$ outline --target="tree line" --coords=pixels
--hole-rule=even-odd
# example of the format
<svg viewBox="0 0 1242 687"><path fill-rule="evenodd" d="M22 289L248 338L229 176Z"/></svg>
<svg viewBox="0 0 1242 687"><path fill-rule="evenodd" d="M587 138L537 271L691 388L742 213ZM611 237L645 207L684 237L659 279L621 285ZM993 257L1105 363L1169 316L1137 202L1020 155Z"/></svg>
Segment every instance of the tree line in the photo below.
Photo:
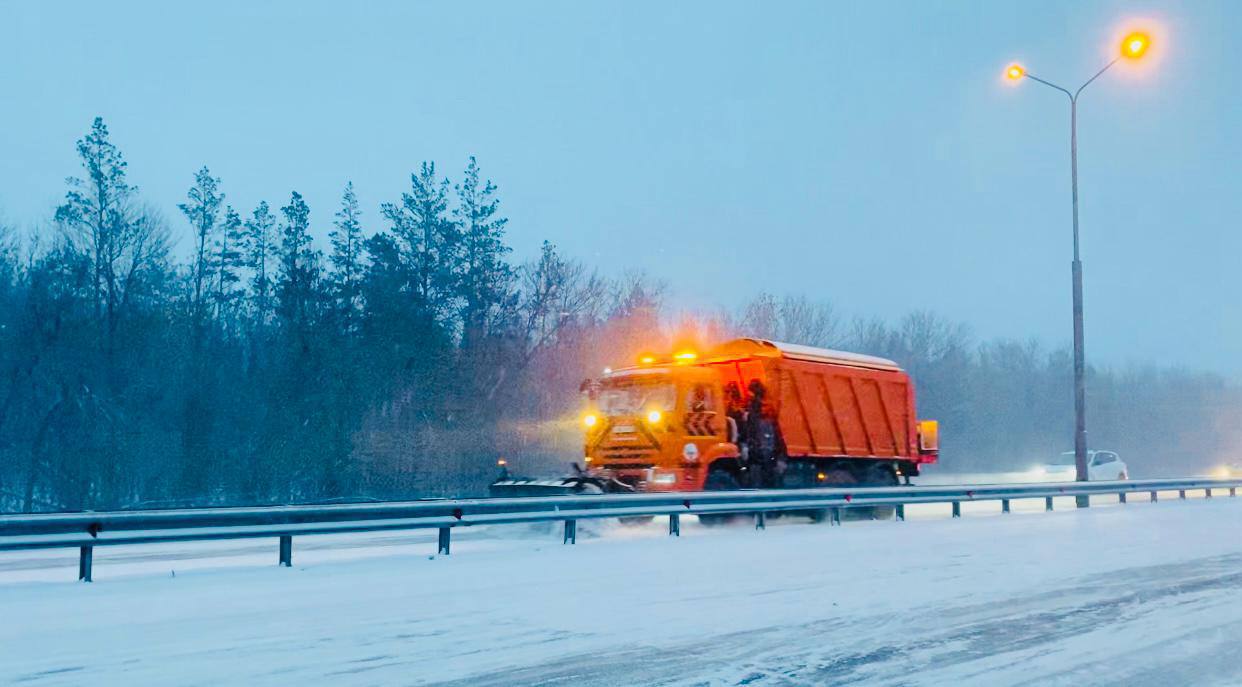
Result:
<svg viewBox="0 0 1242 687"><path fill-rule="evenodd" d="M101 118L76 144L82 170L68 179L62 204L31 236L0 227L0 511L29 511L274 503L480 494L502 455L529 472L555 474L581 452L575 413L580 380L635 353L688 335L707 341L743 333L894 357L916 377L922 414L943 421L945 470L1008 469L1064 451L1072 422L1068 354L1023 341L974 342L965 328L931 313L916 312L895 323L841 316L826 302L765 294L723 313L675 316L666 307L664 286L642 273L607 274L563 255L547 241L532 261L514 261L496 187L472 156L455 182L427 161L411 174L407 190L372 214L361 208L352 183L344 183L338 207L315 215L300 193L245 209L229 204L225 182L203 166L171 217L142 199ZM1121 450L1136 468L1158 469L1177 453L1175 474L1210 464L1233 442L1232 423L1221 412L1238 408L1238 390L1219 377L1154 367L1090 371L1093 444ZM174 231L191 237L189 255L174 259L169 248ZM326 247L312 237L328 228Z"/></svg>

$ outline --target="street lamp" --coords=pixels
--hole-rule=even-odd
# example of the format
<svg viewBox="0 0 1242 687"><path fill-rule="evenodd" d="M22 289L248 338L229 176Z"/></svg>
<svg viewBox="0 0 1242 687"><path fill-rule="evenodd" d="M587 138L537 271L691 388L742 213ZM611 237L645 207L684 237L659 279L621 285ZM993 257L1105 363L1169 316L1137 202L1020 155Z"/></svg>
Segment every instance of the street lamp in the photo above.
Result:
<svg viewBox="0 0 1242 687"><path fill-rule="evenodd" d="M1087 445L1085 411L1085 358L1083 321L1082 264L1080 259L1079 240L1077 168L1077 140L1076 127L1078 98L1084 89L1120 60L1124 58L1134 60L1142 58L1151 46L1151 36L1145 32L1135 31L1123 37L1118 55L1073 92L1029 73L1022 65L1015 63L1008 66L1005 71L1006 78L1015 81L1028 78L1064 93L1069 99L1071 107L1071 138L1070 142L1071 164L1073 243L1072 275L1075 421L1075 460L1077 481L1087 481ZM1089 497L1079 495L1076 499L1078 507L1088 507Z"/></svg>

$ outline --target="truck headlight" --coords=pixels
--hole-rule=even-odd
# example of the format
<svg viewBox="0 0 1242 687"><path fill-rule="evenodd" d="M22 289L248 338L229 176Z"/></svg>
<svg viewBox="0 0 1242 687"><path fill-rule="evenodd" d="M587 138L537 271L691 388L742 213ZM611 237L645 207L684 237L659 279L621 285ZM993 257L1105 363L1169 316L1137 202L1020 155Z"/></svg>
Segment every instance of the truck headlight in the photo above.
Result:
<svg viewBox="0 0 1242 687"><path fill-rule="evenodd" d="M650 424L655 424L659 423L662 417L661 411L657 410L651 410L647 415L647 419Z"/></svg>
<svg viewBox="0 0 1242 687"><path fill-rule="evenodd" d="M652 481L653 483L662 485L675 484L677 480L677 475L674 473L658 473L653 476Z"/></svg>

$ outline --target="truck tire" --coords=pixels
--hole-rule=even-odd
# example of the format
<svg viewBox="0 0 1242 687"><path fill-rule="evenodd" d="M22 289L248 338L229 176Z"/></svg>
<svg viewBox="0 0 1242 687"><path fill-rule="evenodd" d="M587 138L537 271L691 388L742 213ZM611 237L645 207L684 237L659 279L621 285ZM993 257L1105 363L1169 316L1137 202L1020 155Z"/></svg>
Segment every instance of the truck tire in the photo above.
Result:
<svg viewBox="0 0 1242 687"><path fill-rule="evenodd" d="M731 491L740 489L740 485L732 473L726 470L717 469L710 471L704 483L704 491ZM724 513L720 514L702 514L698 516L701 524L709 527L727 524L739 517L737 513Z"/></svg>
<svg viewBox="0 0 1242 687"><path fill-rule="evenodd" d="M887 465L873 465L868 468L863 485L871 487L888 487L899 486L900 482L892 468ZM871 519L887 520L895 518L895 506L877 506L872 508L862 510L862 514Z"/></svg>
<svg viewBox="0 0 1242 687"><path fill-rule="evenodd" d="M838 488L856 485L858 481L855 475L845 466L838 466L825 472L825 478L820 484L825 488ZM828 520L830 513L830 509L816 509L806 512L813 523L821 523ZM843 513L850 513L848 509Z"/></svg>
<svg viewBox="0 0 1242 687"><path fill-rule="evenodd" d="M621 525L629 527L635 527L645 525L652 522L656 516L647 516L631 516L619 517L618 521Z"/></svg>

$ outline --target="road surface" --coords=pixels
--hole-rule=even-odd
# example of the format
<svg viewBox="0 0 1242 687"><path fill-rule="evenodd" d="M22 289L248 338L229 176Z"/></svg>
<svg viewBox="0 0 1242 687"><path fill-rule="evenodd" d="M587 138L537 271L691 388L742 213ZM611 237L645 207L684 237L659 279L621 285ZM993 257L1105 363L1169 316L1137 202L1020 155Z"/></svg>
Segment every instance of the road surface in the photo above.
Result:
<svg viewBox="0 0 1242 687"><path fill-rule="evenodd" d="M603 524L585 527L577 546L561 546L551 532L523 528L456 538L452 557L433 556L425 536L382 535L360 549L312 548L314 538L295 539L295 568L276 568L272 544L218 542L216 568L148 546L149 559L108 561L108 551L98 553L95 584L68 583L63 553L0 554L0 683L31 685L121 684L570 685L797 685L1240 684L1242 676L1242 499L1214 498L1000 515L978 507L959 520L928 516L905 522L847 522L843 527L783 523L759 532L744 526L716 529L687 527L679 540L663 536L659 524L634 530Z"/></svg>

